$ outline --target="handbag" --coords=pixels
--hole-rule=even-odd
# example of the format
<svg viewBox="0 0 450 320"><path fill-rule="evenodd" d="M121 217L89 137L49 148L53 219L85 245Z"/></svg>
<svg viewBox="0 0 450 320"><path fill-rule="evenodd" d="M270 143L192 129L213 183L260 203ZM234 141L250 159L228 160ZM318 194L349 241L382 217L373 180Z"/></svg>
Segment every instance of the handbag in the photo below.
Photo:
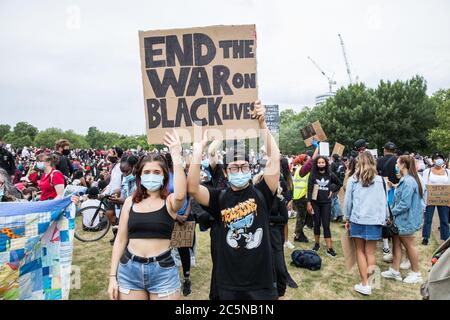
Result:
<svg viewBox="0 0 450 320"><path fill-rule="evenodd" d="M385 240L387 238L391 238L395 235L399 235L399 231L397 226L395 223L393 215L390 207L388 203L389 217L390 222L387 222L386 226L383 226L382 229L382 236ZM385 183L383 180L383 185L385 192L386 194L387 192Z"/></svg>

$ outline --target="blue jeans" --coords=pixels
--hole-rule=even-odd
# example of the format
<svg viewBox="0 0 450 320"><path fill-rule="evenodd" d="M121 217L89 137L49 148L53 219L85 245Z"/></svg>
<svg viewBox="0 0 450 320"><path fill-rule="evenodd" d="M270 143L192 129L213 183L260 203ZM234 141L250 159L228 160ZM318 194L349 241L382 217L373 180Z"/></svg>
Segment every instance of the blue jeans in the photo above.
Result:
<svg viewBox="0 0 450 320"><path fill-rule="evenodd" d="M342 216L338 195L333 195L332 198L331 216L333 220L341 216Z"/></svg>
<svg viewBox="0 0 450 320"><path fill-rule="evenodd" d="M450 237L449 224L449 207L445 206L436 206L438 211L440 222L440 232L441 240L446 240ZM435 206L427 206L425 211L423 231L422 234L423 238L429 239L431 231L432 221L435 209Z"/></svg>
<svg viewBox="0 0 450 320"><path fill-rule="evenodd" d="M179 290L180 284L178 269L172 256L170 256L164 260L147 263L142 263L129 259L124 253L120 260L117 272L117 278L120 293L129 294L130 290L142 291L146 291L153 294L157 294L161 297L169 296Z"/></svg>

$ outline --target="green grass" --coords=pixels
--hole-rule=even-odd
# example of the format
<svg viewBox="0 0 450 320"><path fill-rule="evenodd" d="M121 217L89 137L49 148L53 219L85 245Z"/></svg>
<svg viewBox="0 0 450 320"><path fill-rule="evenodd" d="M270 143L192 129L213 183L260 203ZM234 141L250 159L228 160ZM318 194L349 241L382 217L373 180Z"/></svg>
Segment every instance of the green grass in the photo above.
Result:
<svg viewBox="0 0 450 320"><path fill-rule="evenodd" d="M340 242L340 237L344 229L341 224L332 223L332 237L334 241L334 247L338 255L335 259L325 255L325 242L321 239L322 245L319 253L322 258L322 268L318 271L312 271L296 268L289 265L291 250L286 249L285 253L286 261L290 273L299 285L298 289L288 288L283 299L290 300L355 299L376 300L421 299L420 290L420 285L407 285L393 280L381 279L381 288L374 290L370 297L363 296L353 291L353 285L360 282L356 265L350 272L345 271L344 259ZM73 265L81 268L81 289L71 289L70 299L87 300L108 299L107 292L108 279L112 247L109 243L111 232L100 241L92 243L84 243L74 240ZM201 232L197 230L196 266L191 268L192 294L188 297L181 299L194 300L208 300L211 270L210 243L209 232ZM431 255L438 246L437 240L432 237L428 246L420 246L420 238L416 237L417 245L419 251L421 275L426 279L430 265ZM377 253L377 264L382 272L390 266L382 261L381 244L380 241ZM291 241L296 219L289 219L289 232ZM302 244L295 243L297 249L311 249L312 243ZM313 239L312 231L305 228L308 238ZM406 272L402 271L405 277Z"/></svg>

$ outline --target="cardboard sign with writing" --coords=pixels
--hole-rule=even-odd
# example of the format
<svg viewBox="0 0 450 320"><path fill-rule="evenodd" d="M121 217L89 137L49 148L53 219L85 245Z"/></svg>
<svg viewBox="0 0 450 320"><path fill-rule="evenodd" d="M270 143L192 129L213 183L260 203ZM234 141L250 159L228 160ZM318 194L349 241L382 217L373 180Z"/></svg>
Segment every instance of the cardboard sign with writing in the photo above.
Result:
<svg viewBox="0 0 450 320"><path fill-rule="evenodd" d="M319 121L317 121L313 123L304 128L300 129L300 132L304 140L305 145L308 147L312 145L311 143L314 137L317 141L324 141L328 140L323 130Z"/></svg>
<svg viewBox="0 0 450 320"><path fill-rule="evenodd" d="M265 106L266 110L265 117L267 127L272 134L279 133L280 120L279 113L279 106L277 105L267 105Z"/></svg>
<svg viewBox="0 0 450 320"><path fill-rule="evenodd" d="M428 185L426 186L427 190L427 205L440 206L450 206L450 185Z"/></svg>
<svg viewBox="0 0 450 320"><path fill-rule="evenodd" d="M341 144L336 142L333 149L332 154L338 154L341 158L343 155L343 151L344 153L345 146Z"/></svg>
<svg viewBox="0 0 450 320"><path fill-rule="evenodd" d="M193 221L188 221L183 224L181 224L177 222L175 223L173 233L172 232L171 245L173 247L192 247L195 229L195 222Z"/></svg>
<svg viewBox="0 0 450 320"><path fill-rule="evenodd" d="M256 25L236 25L234 26L217 26L182 29L147 31L139 31L140 50L146 120L147 139L150 144L162 144L165 133L173 128L181 128L177 130L183 143L191 143L194 139L194 124L209 129L219 130L223 140L239 138L256 138L259 134L258 120L252 119L253 104L258 98L256 72Z"/></svg>

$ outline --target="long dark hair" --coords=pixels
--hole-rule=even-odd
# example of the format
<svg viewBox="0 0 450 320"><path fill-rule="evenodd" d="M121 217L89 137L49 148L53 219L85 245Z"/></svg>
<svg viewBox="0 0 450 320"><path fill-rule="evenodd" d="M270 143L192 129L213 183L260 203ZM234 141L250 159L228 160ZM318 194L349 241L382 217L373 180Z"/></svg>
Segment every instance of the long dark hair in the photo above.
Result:
<svg viewBox="0 0 450 320"><path fill-rule="evenodd" d="M325 174L330 175L330 168L328 158L324 156L320 156L320 155L315 158L314 158L312 166L311 174L315 179L319 174L318 161L319 159L323 159L325 161L326 165L324 169L325 169Z"/></svg>
<svg viewBox="0 0 450 320"><path fill-rule="evenodd" d="M280 159L280 163L281 175L285 180L289 191L293 190L293 184L292 177L291 173L289 169L289 163L287 158L284 157Z"/></svg>
<svg viewBox="0 0 450 320"><path fill-rule="evenodd" d="M138 203L147 198L148 197L147 190L141 183L141 175L144 167L146 163L151 162L158 162L163 171L164 176L162 189L161 187L160 192L160 197L165 200L169 194L168 186L169 180L169 169L166 161L160 154L154 153L150 153L149 155L141 157L139 161L136 166L136 190L133 195L132 199L134 203Z"/></svg>
<svg viewBox="0 0 450 320"><path fill-rule="evenodd" d="M423 190L421 182L416 169L415 159L412 157L408 155L403 155L398 158L398 159L401 164L405 165L408 171L409 175L411 175L415 180L418 186L420 197L423 198Z"/></svg>

